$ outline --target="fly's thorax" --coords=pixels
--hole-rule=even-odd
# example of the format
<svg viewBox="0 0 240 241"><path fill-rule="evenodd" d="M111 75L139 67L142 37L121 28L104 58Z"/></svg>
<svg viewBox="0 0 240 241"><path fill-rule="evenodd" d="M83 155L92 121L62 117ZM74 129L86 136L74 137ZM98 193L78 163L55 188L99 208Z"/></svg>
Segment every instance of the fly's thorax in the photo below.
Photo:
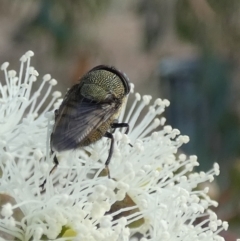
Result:
<svg viewBox="0 0 240 241"><path fill-rule="evenodd" d="M96 70L88 73L82 78L80 91L82 96L86 98L91 99L98 102L104 102L104 101L112 98L121 100L126 95L124 86L122 80L114 73L104 70Z"/></svg>

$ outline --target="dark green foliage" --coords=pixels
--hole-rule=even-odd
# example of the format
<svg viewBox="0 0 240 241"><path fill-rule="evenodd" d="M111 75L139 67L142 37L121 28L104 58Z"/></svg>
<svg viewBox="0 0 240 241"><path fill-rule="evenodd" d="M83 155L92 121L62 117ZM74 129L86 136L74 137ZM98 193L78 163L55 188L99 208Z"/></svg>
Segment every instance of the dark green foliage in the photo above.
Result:
<svg viewBox="0 0 240 241"><path fill-rule="evenodd" d="M14 38L17 42L26 40L26 38L32 38L37 37L43 35L49 35L53 39L56 53L59 54L71 48L73 43L78 42L78 46L80 45L81 41L85 41L86 37L86 33L83 26L85 25L87 21L91 21L97 16L101 14L108 8L110 0L103 0L99 1L95 0L87 1L89 0L67 0L40 0L38 10L33 18L29 19L28 22L21 23L21 25L16 33Z"/></svg>

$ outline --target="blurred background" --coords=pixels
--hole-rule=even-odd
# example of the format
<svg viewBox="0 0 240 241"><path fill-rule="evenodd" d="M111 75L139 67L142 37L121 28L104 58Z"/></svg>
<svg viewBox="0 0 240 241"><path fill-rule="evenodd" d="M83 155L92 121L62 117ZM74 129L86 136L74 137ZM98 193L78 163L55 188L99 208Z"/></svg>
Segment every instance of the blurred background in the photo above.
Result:
<svg viewBox="0 0 240 241"><path fill-rule="evenodd" d="M149 94L156 98L167 98L171 101L171 105L166 111L167 123L181 130L182 134L189 135L191 141L180 150L188 154L197 154L200 164L199 170L207 171L211 168L214 162L219 162L221 169L221 174L216 183L211 184L211 194L220 204L216 211L221 219L229 221L230 225L230 231L224 234L227 241L235 240L236 233L240 234L240 208L239 204L240 194L240 81L240 54L240 0L123 0L119 1L115 0L34 0L0 0L0 62L11 61L11 68L18 69L20 56L28 50L34 51L36 56L31 64L36 67L41 76L49 72L58 82L58 88L64 94L67 88L74 84L83 74L96 65L101 64L110 64L125 72L134 84L137 91L142 94Z"/></svg>

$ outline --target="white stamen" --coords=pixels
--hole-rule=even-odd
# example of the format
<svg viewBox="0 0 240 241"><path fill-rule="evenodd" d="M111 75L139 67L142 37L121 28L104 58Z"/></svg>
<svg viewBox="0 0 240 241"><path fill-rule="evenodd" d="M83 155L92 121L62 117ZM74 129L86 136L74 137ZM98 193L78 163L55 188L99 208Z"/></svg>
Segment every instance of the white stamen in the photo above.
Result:
<svg viewBox="0 0 240 241"><path fill-rule="evenodd" d="M137 92L129 113L125 113L125 105L119 118L130 125L129 134L124 134L125 128L114 133L114 149L108 169L104 166L109 153L109 141L105 138L86 146L63 152L52 152L50 144L52 131L55 119L54 109L58 108L62 101L60 92L52 90L57 81L48 74L43 77L37 90L33 92L38 73L30 64L34 52L30 51L20 58L21 63L19 74L13 70L7 71L9 63L4 63L1 67L5 76L5 83L0 82L0 126L0 168L1 172L0 185L0 200L4 200L6 194L8 202L1 202L0 233L9 236L14 240L70 240L113 241L128 240L137 232L141 232L143 241L150 240L221 240L219 233L228 228L228 224L219 220L217 216L210 208L219 204L208 196L209 188L200 189L200 184L209 181L213 181L215 175L219 175L219 164L214 164L213 169L207 172L195 172L194 167L199 165L196 155L188 157L184 154L179 154L179 147L189 141L189 137L180 134L180 131L169 126L164 126L167 118L159 116L169 105L169 101L160 99L153 101L151 96L140 96ZM134 229L127 227L133 222L140 225ZM71 134L65 140L71 142ZM58 160L58 164L53 170L54 164ZM47 90L41 93L47 84ZM134 85L130 84L132 93Z"/></svg>

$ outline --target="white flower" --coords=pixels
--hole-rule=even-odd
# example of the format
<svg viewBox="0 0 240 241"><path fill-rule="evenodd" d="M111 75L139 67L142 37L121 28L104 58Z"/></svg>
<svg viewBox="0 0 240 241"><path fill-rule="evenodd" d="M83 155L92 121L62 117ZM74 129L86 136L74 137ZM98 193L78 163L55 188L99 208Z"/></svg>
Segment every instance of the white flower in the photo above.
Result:
<svg viewBox="0 0 240 241"><path fill-rule="evenodd" d="M208 189L200 190L197 186L204 181L213 181L213 176L219 174L219 168L217 164L207 173L197 173L193 170L198 164L196 156L187 157L183 154L177 154L180 146L189 141L189 137L180 135L180 131L165 125L165 118L157 118L169 104L169 101L158 99L150 106L151 96L142 96L135 94L135 98L128 113L121 112L120 120L129 123L130 131L128 135L124 135L124 130L114 132L116 143L113 157L109 166L111 179L104 175L104 164L108 154L109 144L107 139L103 138L94 144L76 151L71 151L58 154L60 164L53 174L49 175L53 162L49 147L49 139L53 122L53 112L62 100L55 101L61 96L59 92L53 92L50 102L46 101L56 83L49 75L45 75L37 92L31 93L33 83L37 80L38 72L29 64L33 54L30 50L20 59L21 65L19 73L7 70L8 64L4 62L2 69L5 75L6 84L0 84L0 141L0 168L1 172L0 187L0 236L8 240L83 240L100 241L129 240L131 236L138 232L142 233L142 240L207 240L225 240L217 234L223 229L227 229L227 223L218 220L215 213L208 208L218 205L207 196ZM44 191L39 187L47 177ZM44 85L48 85L48 89L41 95ZM140 118L141 113L146 111L144 117Z"/></svg>

